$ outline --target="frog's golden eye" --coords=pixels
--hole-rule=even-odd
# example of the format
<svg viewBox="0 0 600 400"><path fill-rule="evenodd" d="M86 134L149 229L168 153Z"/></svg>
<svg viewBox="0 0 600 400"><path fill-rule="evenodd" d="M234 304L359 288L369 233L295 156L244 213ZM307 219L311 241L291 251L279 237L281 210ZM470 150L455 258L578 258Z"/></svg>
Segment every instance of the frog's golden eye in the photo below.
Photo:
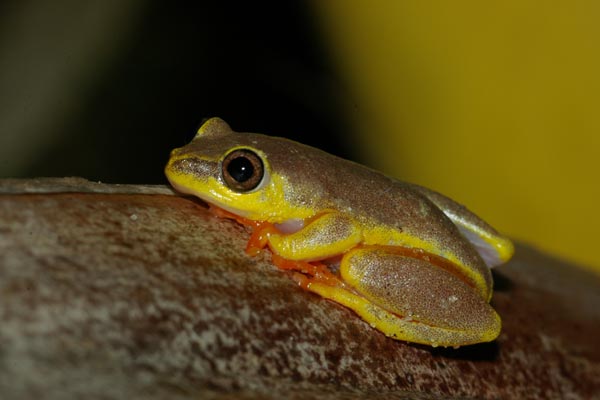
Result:
<svg viewBox="0 0 600 400"><path fill-rule="evenodd" d="M221 171L223 179L229 188L238 192L247 192L256 188L262 180L264 175L264 167L263 162L259 156L251 150L245 149L236 149L225 156L221 164Z"/></svg>

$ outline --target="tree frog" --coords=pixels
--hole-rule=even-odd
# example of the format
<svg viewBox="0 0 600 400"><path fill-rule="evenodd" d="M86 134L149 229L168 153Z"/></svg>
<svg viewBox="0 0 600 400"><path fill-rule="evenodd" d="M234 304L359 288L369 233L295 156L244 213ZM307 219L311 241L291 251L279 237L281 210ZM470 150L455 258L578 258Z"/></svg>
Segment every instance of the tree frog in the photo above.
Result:
<svg viewBox="0 0 600 400"><path fill-rule="evenodd" d="M246 251L255 255L265 247L271 249L273 264L289 272L301 287L351 309L372 327L395 339L434 346L459 346L494 340L500 333L501 320L490 304L493 283L490 268L508 261L513 253L513 243L463 206L436 192L417 185L399 181L369 168L290 140L258 134L234 132L222 119L212 118L205 122L188 145L173 150L164 172L175 190L196 196L208 203L219 216L233 218L253 229Z"/></svg>

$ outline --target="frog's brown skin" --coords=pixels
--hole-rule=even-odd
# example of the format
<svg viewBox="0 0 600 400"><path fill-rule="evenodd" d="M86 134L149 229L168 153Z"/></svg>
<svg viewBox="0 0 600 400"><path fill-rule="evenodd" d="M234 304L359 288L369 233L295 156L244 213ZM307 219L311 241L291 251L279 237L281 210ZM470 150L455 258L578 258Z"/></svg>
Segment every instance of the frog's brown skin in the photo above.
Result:
<svg viewBox="0 0 600 400"><path fill-rule="evenodd" d="M505 262L512 255L512 244L483 221L460 205L438 193L416 185L401 182L358 164L290 140L251 133L233 132L224 121L214 117L205 123L191 143L173 151L166 169L167 177L177 190L193 194L248 221L278 224L280 230L270 228L266 242L274 253L284 259L300 262L313 262L342 255L339 284L309 274L304 286L314 292L351 308L373 326L392 337L425 344L455 346L494 339L500 331L500 319L488 303L492 294L492 276L482 254L490 266ZM240 189L225 166L231 158L244 157L249 150L257 168L263 167L258 185L247 190Z"/></svg>

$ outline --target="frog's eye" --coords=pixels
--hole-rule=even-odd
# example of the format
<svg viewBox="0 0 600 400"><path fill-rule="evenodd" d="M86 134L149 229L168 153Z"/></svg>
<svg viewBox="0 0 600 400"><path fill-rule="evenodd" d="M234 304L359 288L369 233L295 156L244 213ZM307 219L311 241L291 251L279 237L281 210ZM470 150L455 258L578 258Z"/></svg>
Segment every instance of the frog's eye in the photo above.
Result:
<svg viewBox="0 0 600 400"><path fill-rule="evenodd" d="M245 149L236 149L225 156L221 164L221 172L224 181L230 189L239 192L247 192L256 188L262 180L264 175L264 167L263 162L259 156L251 150Z"/></svg>

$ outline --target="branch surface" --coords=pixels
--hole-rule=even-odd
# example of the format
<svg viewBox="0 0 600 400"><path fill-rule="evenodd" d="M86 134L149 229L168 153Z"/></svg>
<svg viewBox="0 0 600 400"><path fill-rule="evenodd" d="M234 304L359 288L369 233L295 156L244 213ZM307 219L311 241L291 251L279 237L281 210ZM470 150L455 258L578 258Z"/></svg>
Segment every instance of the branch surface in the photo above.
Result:
<svg viewBox="0 0 600 400"><path fill-rule="evenodd" d="M215 217L198 200L177 196L167 187L99 184L76 178L0 181L0 398L15 399L41 397L47 399L89 398L172 399L336 399L571 398L591 398L600 392L600 278L593 274L519 244L514 260L494 271L496 286L492 303L503 319L503 331L496 342L455 349L432 348L391 340L373 329L347 309L300 289L289 277L271 264L268 252L254 259L243 254L249 233L237 223Z"/></svg>

